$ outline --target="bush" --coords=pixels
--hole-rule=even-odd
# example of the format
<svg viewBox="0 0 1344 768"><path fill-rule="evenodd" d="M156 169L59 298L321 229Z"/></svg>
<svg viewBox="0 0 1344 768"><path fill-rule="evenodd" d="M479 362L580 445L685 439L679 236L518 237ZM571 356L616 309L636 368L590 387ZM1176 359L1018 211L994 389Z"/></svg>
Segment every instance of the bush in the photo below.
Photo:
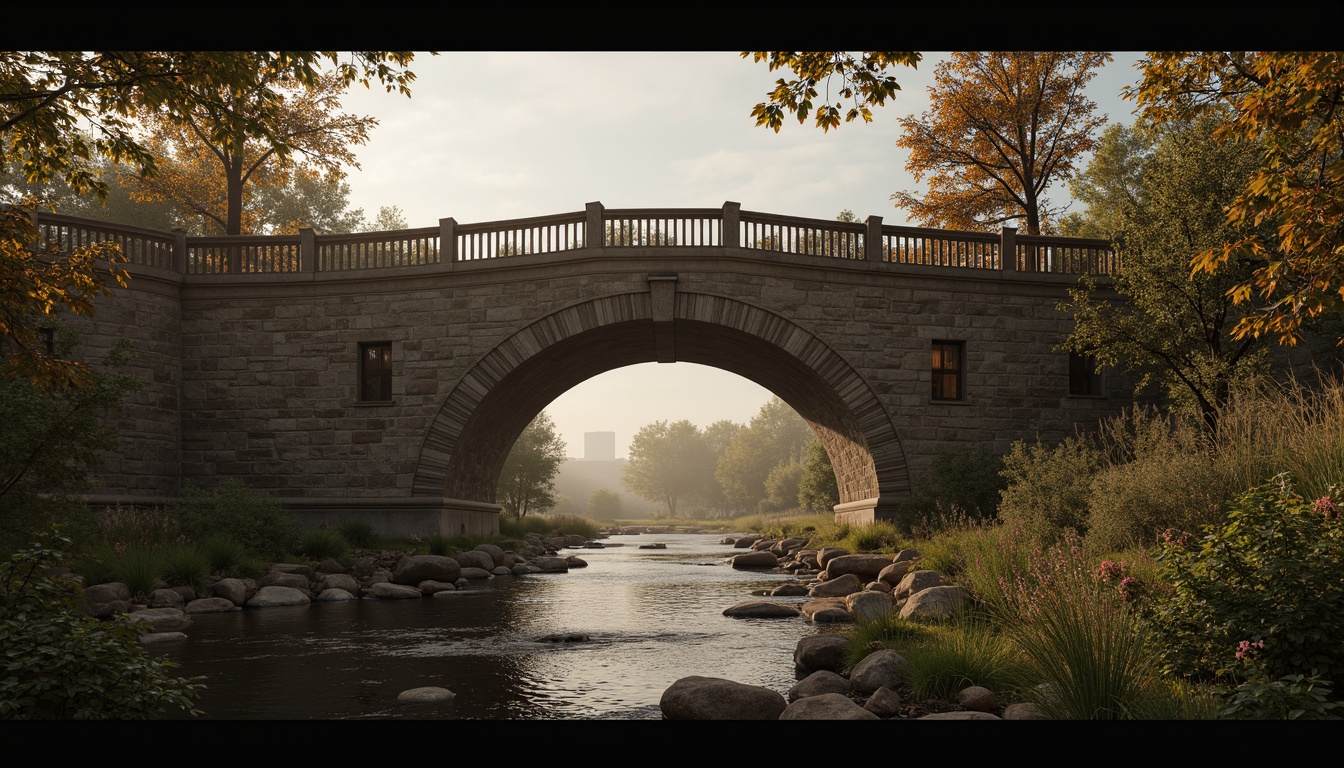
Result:
<svg viewBox="0 0 1344 768"><path fill-rule="evenodd" d="M899 506L897 524L903 532L909 533L917 529L929 529L942 519L961 516L984 520L994 519L997 515L1001 492L1007 483L1002 474L1004 458L985 446L943 448L935 454L927 477L918 486L913 496Z"/></svg>
<svg viewBox="0 0 1344 768"><path fill-rule="evenodd" d="M302 530L299 539L299 552L310 559L319 561L329 559L339 559L348 555L349 551L349 543L338 533L322 528Z"/></svg>
<svg viewBox="0 0 1344 768"><path fill-rule="evenodd" d="M250 555L275 560L292 551L297 539L298 527L279 503L257 494L239 480L229 478L214 490L208 492L191 485L184 487L181 501L170 507L184 534L195 542L215 536L227 536L240 544Z"/></svg>
<svg viewBox="0 0 1344 768"><path fill-rule="evenodd" d="M190 586L198 596L204 596L206 579L211 573L210 559L197 547L190 545L182 545L169 549L162 557L162 575L170 586Z"/></svg>
<svg viewBox="0 0 1344 768"><path fill-rule="evenodd" d="M1102 453L1083 436L1073 436L1053 447L1047 447L1039 442L1030 446L1021 441L1016 442L1004 459L1003 476L1007 483L1002 492L998 516L1005 525L1048 543L1058 541L1066 529L1082 535L1087 530L1091 482L1103 465Z"/></svg>
<svg viewBox="0 0 1344 768"><path fill-rule="evenodd" d="M1201 679L1236 680L1262 676L1272 679L1320 674L1337 692L1344 680L1344 586L1337 569L1344 560L1344 523L1340 517L1341 500L1334 494L1310 502L1300 496L1286 473L1246 493L1234 503L1223 525L1206 527L1202 538L1174 535L1159 548L1159 577L1171 587L1170 593L1156 595L1150 605L1151 620L1165 647L1163 661L1167 670ZM1254 676L1247 671L1248 655L1256 663Z"/></svg>
<svg viewBox="0 0 1344 768"><path fill-rule="evenodd" d="M115 580L126 585L132 596L147 596L159 586L160 577L163 571L164 558L162 550L150 547L136 546L120 548L110 560L109 566Z"/></svg>
<svg viewBox="0 0 1344 768"><path fill-rule="evenodd" d="M138 642L140 630L123 622L101 622L84 614L80 604L78 582L69 577L53 577L46 574L65 565L64 554L55 547L67 547L71 541L56 534L14 554L0 569L0 646L6 650L0 657L0 719L151 719L181 709L199 715L193 707L202 687L200 678L178 678L170 675L171 662L153 660Z"/></svg>
<svg viewBox="0 0 1344 768"><path fill-rule="evenodd" d="M424 541L428 554L439 556L450 556L463 548L461 537L450 537L441 533L436 533L428 536ZM473 545L464 547L470 549Z"/></svg>
<svg viewBox="0 0 1344 768"><path fill-rule="evenodd" d="M902 653L911 664L911 685L917 696L952 701L960 691L971 685L978 685L997 692L1009 692L1028 676L1025 665L1013 644L1004 636L985 623L967 619L946 627L935 636L905 649Z"/></svg>
<svg viewBox="0 0 1344 768"><path fill-rule="evenodd" d="M231 577L238 576L242 567L248 558L246 550L239 544L227 536L215 535L207 538L200 542L198 547L207 560L210 573L224 577Z"/></svg>
<svg viewBox="0 0 1344 768"><path fill-rule="evenodd" d="M339 533L353 548L374 548L379 546L380 540L372 523L365 519L357 518L343 521L338 528Z"/></svg>
<svg viewBox="0 0 1344 768"><path fill-rule="evenodd" d="M854 553L874 552L895 552L905 547L904 538L893 523L882 521L877 521L869 524L852 526L849 535L837 545Z"/></svg>
<svg viewBox="0 0 1344 768"><path fill-rule="evenodd" d="M915 622L906 619L894 613L889 613L868 621L857 624L847 632L849 643L844 655L843 667L850 670L867 656L877 650L888 649L898 650L907 644L921 640L930 636L932 630Z"/></svg>

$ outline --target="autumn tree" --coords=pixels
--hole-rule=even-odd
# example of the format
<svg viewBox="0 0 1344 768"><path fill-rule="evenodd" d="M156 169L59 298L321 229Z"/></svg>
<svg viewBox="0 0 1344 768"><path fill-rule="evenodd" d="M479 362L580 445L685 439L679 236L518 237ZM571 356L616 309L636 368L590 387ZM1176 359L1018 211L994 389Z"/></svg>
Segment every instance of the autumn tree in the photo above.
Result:
<svg viewBox="0 0 1344 768"><path fill-rule="evenodd" d="M1224 212L1257 168L1259 153L1252 145L1222 143L1213 138L1224 122L1218 114L1208 114L1190 123L1166 123L1156 128L1111 128L1096 158L1080 178L1075 192L1099 218L1099 229L1114 238L1123 238L1124 267L1113 279L1113 288L1124 301L1113 302L1095 295L1095 287L1089 280L1070 291L1071 299L1060 307L1075 314L1075 328L1065 343L1066 349L1094 356L1099 366L1125 369L1138 375L1138 389L1153 384L1162 388L1172 403L1188 405L1211 431L1216 429L1218 412L1231 396L1234 383L1264 368L1264 345L1252 337L1234 338L1232 330L1248 308L1234 305L1228 289L1246 278L1253 267L1244 257L1215 273L1190 270L1191 258L1239 235Z"/></svg>
<svg viewBox="0 0 1344 768"><path fill-rule="evenodd" d="M1142 79L1124 95L1136 102L1144 119L1155 122L1182 121L1216 107L1231 108L1231 117L1214 135L1219 141L1258 148L1258 164L1225 212L1234 237L1209 245L1194 255L1193 267L1205 273L1236 271L1243 262L1255 265L1249 273L1233 280L1229 289L1232 299L1246 310L1233 331L1238 338L1271 335L1290 345L1300 340L1304 326L1310 319L1344 314L1344 51L1151 52L1141 62Z"/></svg>
<svg viewBox="0 0 1344 768"><path fill-rule="evenodd" d="M141 173L153 173L154 158L137 133L136 115L152 112L181 120L200 106L220 107L220 92L247 91L281 73L306 87L316 83L324 69L334 71L344 85L379 83L408 95L414 75L405 67L413 58L412 52L299 52L199 51L172 52L0 51L0 174L17 172L30 185L59 179L76 194L106 199L109 185L103 176L102 160L129 165ZM85 365L49 354L39 340L41 326L59 313L92 314L94 299L127 278L116 248L106 244L71 249L45 248L36 239L30 213L50 203L31 198L5 201L18 205L0 212L0 339L8 376L23 376L45 387L93 384ZM253 114L228 114L225 129L274 144L282 155L292 151L278 121L283 101L279 92L263 92Z"/></svg>
<svg viewBox="0 0 1344 768"><path fill-rule="evenodd" d="M259 204L273 198L254 191L288 187L308 191L322 188L339 190L345 166L359 167L351 146L363 145L378 120L340 112L340 97L347 85L336 73L324 73L306 85L287 71L274 71L247 90L222 89L203 84L194 109L184 115L155 112L146 117L149 133L145 145L158 157L156 172L141 179L141 200L167 200L213 223L226 235L284 230L289 222L265 224L266 208ZM235 125L236 115L259 115L264 108L272 111L271 136L255 136ZM302 226L317 226L317 222L303 221Z"/></svg>
<svg viewBox="0 0 1344 768"><path fill-rule="evenodd" d="M922 226L981 231L1016 222L1026 234L1041 234L1062 209L1045 198L1049 187L1072 176L1076 164L1095 147L1095 134L1105 121L1105 116L1094 116L1095 104L1084 95L1085 86L1112 57L1109 53L1080 51L954 52L934 69L935 84L929 88L931 108L920 116L900 119L903 132L896 145L911 152L905 166L917 182L928 179L927 193L897 192L891 198Z"/></svg>
<svg viewBox="0 0 1344 768"><path fill-rule="evenodd" d="M556 432L553 420L543 411L532 420L518 438L505 461L497 487L497 498L505 514L520 519L531 513L542 513L556 505L554 480L564 459L565 443Z"/></svg>
<svg viewBox="0 0 1344 768"><path fill-rule="evenodd" d="M679 503L684 499L703 497L713 476L713 455L701 431L687 419L674 422L660 421L642 427L632 439L629 450L628 464L622 477L624 487L642 498L665 506L669 516L676 517Z"/></svg>

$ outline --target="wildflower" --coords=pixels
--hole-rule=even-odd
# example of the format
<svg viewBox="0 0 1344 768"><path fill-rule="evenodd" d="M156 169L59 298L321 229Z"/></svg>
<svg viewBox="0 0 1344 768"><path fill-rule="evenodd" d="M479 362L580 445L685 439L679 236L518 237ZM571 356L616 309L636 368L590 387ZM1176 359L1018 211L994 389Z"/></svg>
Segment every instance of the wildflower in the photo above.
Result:
<svg viewBox="0 0 1344 768"><path fill-rule="evenodd" d="M1145 585L1143 581L1131 576L1126 576L1121 579L1117 589L1123 602L1130 602L1139 597L1142 593Z"/></svg>
<svg viewBox="0 0 1344 768"><path fill-rule="evenodd" d="M1236 659L1241 660L1253 656L1259 651L1263 650L1264 644L1262 640L1252 642L1247 640L1243 640L1238 643L1238 649L1236 653Z"/></svg>
<svg viewBox="0 0 1344 768"><path fill-rule="evenodd" d="M1328 519L1340 517L1340 511L1337 505L1331 497L1327 495L1316 500L1313 504L1313 511L1324 516Z"/></svg>
<svg viewBox="0 0 1344 768"><path fill-rule="evenodd" d="M1102 562L1099 568L1099 574L1101 579L1105 581L1112 581L1124 577L1125 573L1126 565L1124 561L1117 563L1113 561L1107 560Z"/></svg>

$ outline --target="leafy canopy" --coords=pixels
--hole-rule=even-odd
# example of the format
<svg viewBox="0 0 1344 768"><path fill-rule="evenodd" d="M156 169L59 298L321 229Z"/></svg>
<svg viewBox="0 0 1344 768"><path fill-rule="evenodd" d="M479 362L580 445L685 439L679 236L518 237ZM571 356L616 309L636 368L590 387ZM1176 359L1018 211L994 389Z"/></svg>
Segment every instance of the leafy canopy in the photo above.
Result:
<svg viewBox="0 0 1344 768"><path fill-rule="evenodd" d="M1320 316L1344 313L1344 86L1344 51L1177 52L1151 52L1141 63L1142 81L1126 90L1125 97L1136 101L1142 117L1155 122L1181 121L1216 107L1231 108L1231 118L1215 135L1222 142L1259 147L1259 165L1225 213L1237 234L1221 243L1202 249L1192 260L1192 269L1211 274L1250 260L1257 266L1227 290L1236 303L1246 305L1255 297L1264 301L1238 320L1234 332L1238 338L1271 335L1290 345L1300 340L1304 323Z"/></svg>
<svg viewBox="0 0 1344 768"><path fill-rule="evenodd" d="M518 438L505 461L497 488L497 498L507 516L520 519L531 513L545 512L556 504L554 479L564 458L565 444L556 432L553 420L543 411L532 420Z"/></svg>
<svg viewBox="0 0 1344 768"><path fill-rule="evenodd" d="M758 126L766 126L778 133L787 114L795 117L801 125L812 115L816 125L826 132L839 126L843 109L845 123L861 117L865 123L872 120L870 105L881 106L901 88L896 79L886 73L887 67L900 66L916 67L923 55L917 52L863 52L859 54L837 51L821 52L743 51L741 57L751 56L754 62L766 62L770 71L787 68L794 74L794 79L778 78L774 89L767 94L767 101L759 103L750 111ZM825 102L814 107L818 84L825 82ZM833 78L840 81L832 92L831 85Z"/></svg>

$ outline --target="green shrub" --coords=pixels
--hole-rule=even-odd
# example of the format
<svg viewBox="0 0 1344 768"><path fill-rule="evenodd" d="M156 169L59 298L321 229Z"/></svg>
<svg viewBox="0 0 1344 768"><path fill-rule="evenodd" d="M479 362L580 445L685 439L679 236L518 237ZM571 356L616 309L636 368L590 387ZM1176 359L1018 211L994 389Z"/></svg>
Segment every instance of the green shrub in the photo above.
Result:
<svg viewBox="0 0 1344 768"><path fill-rule="evenodd" d="M1344 683L1344 586L1338 566L1344 559L1344 523L1340 517L1341 502L1336 494L1306 501L1297 491L1286 473L1245 493L1234 503L1223 524L1206 528L1203 537L1172 536L1159 549L1159 577L1171 590L1155 595L1150 604L1151 620L1164 646L1163 662L1169 671L1198 678L1236 680L1262 676L1272 679L1320 674L1337 692ZM1246 666L1254 661L1254 674Z"/></svg>
<svg viewBox="0 0 1344 768"><path fill-rule="evenodd" d="M369 549L379 546L380 540L372 523L366 519L355 518L343 521L338 528L339 533L352 547Z"/></svg>
<svg viewBox="0 0 1344 768"><path fill-rule="evenodd" d="M348 556L350 545L340 534L323 528L304 529L299 535L299 553L310 559L320 561L328 559L338 559Z"/></svg>
<svg viewBox="0 0 1344 768"><path fill-rule="evenodd" d="M842 664L847 669L851 669L871 653L878 650L889 649L900 651L906 645L929 637L932 631L930 628L902 617L894 613L889 613L865 622L857 623L845 633L849 641Z"/></svg>
<svg viewBox="0 0 1344 768"><path fill-rule="evenodd" d="M1344 716L1344 702L1332 701L1332 691L1321 677L1316 675L1308 677L1299 674L1286 676L1273 680L1266 677L1254 677L1241 683L1233 690L1220 714L1223 718L1241 720L1315 720L1320 719L1337 720Z"/></svg>
<svg viewBox="0 0 1344 768"><path fill-rule="evenodd" d="M112 557L109 564L116 581L124 583L133 596L147 596L158 587L164 564L164 551L155 548L137 546L123 548Z"/></svg>
<svg viewBox="0 0 1344 768"><path fill-rule="evenodd" d="M240 544L250 555L270 559L280 558L293 549L297 540L298 527L278 502L257 494L239 480L229 479L211 492L189 485L183 489L182 499L169 508L181 525L182 532L193 541L199 541L215 536L227 536Z"/></svg>
<svg viewBox="0 0 1344 768"><path fill-rule="evenodd" d="M162 575L170 586L190 586L198 596L204 595L206 579L211 573L210 558L196 546L188 545L180 545L169 549L162 556Z"/></svg>
<svg viewBox="0 0 1344 768"><path fill-rule="evenodd" d="M194 706L202 687L200 678L177 678L168 674L174 664L152 659L138 641L140 630L123 622L101 622L84 614L80 603L78 582L71 578L46 575L65 564L65 556L57 547L67 547L71 541L56 534L16 553L0 567L0 647L6 651L0 658L0 719L149 719L180 710L200 715Z"/></svg>
<svg viewBox="0 0 1344 768"><path fill-rule="evenodd" d="M914 494L899 505L895 523L901 531L907 533L936 530L940 522L961 517L983 520L993 520L997 515L1001 492L1007 483L1002 473L1004 458L986 446L955 446L939 450L932 459L928 474L918 482Z"/></svg>
<svg viewBox="0 0 1344 768"><path fill-rule="evenodd" d="M837 545L854 553L896 552L905 547L906 540L894 524L886 521L877 521L869 524L853 526L849 531L849 535Z"/></svg>
<svg viewBox="0 0 1344 768"><path fill-rule="evenodd" d="M904 650L902 654L911 664L911 687L919 697L954 701L957 694L966 687L976 685L1001 693L1012 691L1028 677L1025 665L1013 643L986 623L966 618L949 626L941 632Z"/></svg>
<svg viewBox="0 0 1344 768"><path fill-rule="evenodd" d="M246 550L234 540L226 536L216 535L202 540L198 545L201 552L207 560L210 573L224 577L234 577L238 576L243 565L249 559Z"/></svg>
<svg viewBox="0 0 1344 768"><path fill-rule="evenodd" d="M428 536L424 541L428 554L440 556L450 556L461 549L458 537L450 537L440 533L436 533Z"/></svg>
<svg viewBox="0 0 1344 768"><path fill-rule="evenodd" d="M1053 447L1047 447L1039 442L1029 446L1021 441L1016 442L1004 459L1003 476L1007 483L1002 492L999 508L999 519L1009 527L1046 542L1058 541L1066 530L1081 534L1087 531L1090 491L1093 478L1103 466L1103 455L1083 436L1073 436Z"/></svg>

